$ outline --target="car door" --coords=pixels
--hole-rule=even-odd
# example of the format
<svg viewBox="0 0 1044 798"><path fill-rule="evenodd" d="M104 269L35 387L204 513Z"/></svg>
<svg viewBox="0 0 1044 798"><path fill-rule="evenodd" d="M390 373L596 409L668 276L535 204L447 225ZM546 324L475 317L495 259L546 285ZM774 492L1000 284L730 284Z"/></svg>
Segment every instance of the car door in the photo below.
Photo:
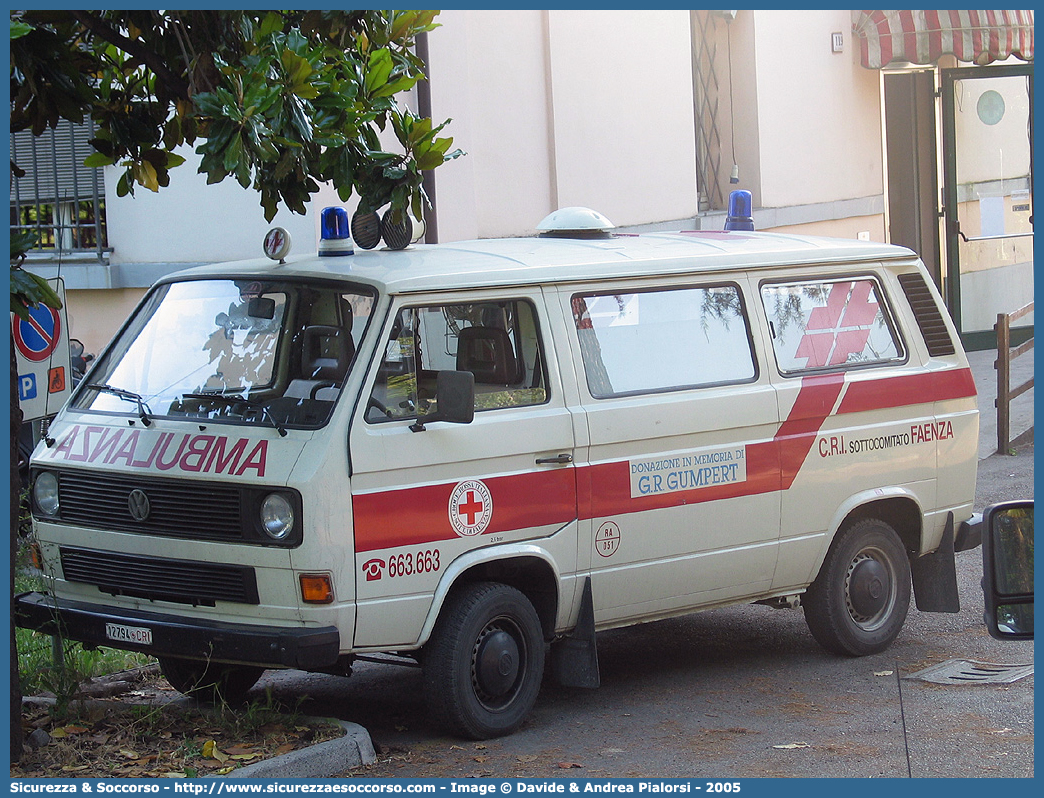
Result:
<svg viewBox="0 0 1044 798"><path fill-rule="evenodd" d="M775 393L754 350L743 280L718 278L693 283L691 279L662 284L595 285L560 292L560 304L575 326L571 342L591 444L579 462L581 517L590 521L586 534L597 624L609 625L763 593L769 589L776 562L779 530L778 457L774 437L779 422Z"/></svg>
<svg viewBox="0 0 1044 798"><path fill-rule="evenodd" d="M400 298L393 305L350 435L358 597L356 647L407 646L417 640L439 582L457 559L485 548L499 547L508 556L532 542L570 588L576 560L576 483L573 462L573 427L556 362L548 357L550 328L539 288ZM415 423L431 406L438 371L471 371L475 377L475 413L472 423Z"/></svg>

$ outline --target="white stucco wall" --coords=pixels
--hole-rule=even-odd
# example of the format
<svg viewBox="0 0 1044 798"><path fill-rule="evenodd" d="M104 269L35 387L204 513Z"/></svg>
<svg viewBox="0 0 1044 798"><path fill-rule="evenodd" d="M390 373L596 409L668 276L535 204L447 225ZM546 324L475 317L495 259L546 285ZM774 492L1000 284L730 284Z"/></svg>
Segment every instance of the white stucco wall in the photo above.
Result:
<svg viewBox="0 0 1044 798"><path fill-rule="evenodd" d="M108 238L114 249L110 257L112 264L203 262L261 257L264 234L273 226L282 226L290 232L297 252L316 249L315 222L311 215L294 214L282 207L271 223L265 221L259 193L252 188L244 189L231 176L214 185L206 185L206 176L196 172L200 159L188 146L178 151L188 160L170 172L170 184L155 193L138 186L133 196L117 197L114 190L121 171L114 167L107 168L105 173Z"/></svg>
<svg viewBox="0 0 1044 798"><path fill-rule="evenodd" d="M445 11L438 17L443 26L430 35L433 118L453 118L448 131L468 155L435 171L440 241L529 234L543 217L560 206L581 205L596 208L619 226L690 217L696 212L694 133L689 25L687 11Z"/></svg>
<svg viewBox="0 0 1044 798"><path fill-rule="evenodd" d="M850 11L814 11L760 10L755 12L739 11L740 15L754 13L757 86L757 115L760 138L759 156L762 206L779 207L879 195L883 190L883 171L879 72L860 66L857 43L852 40ZM844 32L844 53L832 53L831 32Z"/></svg>

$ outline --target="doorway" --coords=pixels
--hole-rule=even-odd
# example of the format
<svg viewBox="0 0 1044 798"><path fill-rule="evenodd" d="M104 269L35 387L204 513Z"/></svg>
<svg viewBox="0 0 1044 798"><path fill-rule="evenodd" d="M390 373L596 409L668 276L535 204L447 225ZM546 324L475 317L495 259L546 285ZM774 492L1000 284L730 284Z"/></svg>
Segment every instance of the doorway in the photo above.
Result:
<svg viewBox="0 0 1044 798"><path fill-rule="evenodd" d="M1033 298L1033 65L1018 65L946 69L942 71L942 96L944 175L944 210L946 238L946 298L949 309L967 349L987 349L997 345L993 328L999 313L1010 313L1026 305ZM1013 331L1013 343L1032 335L1032 313L1018 332Z"/></svg>
<svg viewBox="0 0 1044 798"><path fill-rule="evenodd" d="M935 70L884 73L885 139L887 167L888 225L890 243L910 248L919 255L940 288L943 284L940 251L938 214L938 189Z"/></svg>

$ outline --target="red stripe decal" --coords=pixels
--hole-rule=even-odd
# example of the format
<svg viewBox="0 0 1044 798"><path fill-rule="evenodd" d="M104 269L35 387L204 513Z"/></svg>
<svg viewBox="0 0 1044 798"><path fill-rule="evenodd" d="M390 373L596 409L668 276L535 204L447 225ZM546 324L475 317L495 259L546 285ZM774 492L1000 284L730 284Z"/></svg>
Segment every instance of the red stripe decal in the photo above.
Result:
<svg viewBox="0 0 1044 798"><path fill-rule="evenodd" d="M457 538L449 520L449 502L456 483L449 483L358 495L353 498L356 550L361 552L427 543ZM482 478L493 499L493 512L489 527L482 533L486 535L513 530L557 524L564 525L576 518L574 468L562 468L498 477Z"/></svg>
<svg viewBox="0 0 1044 798"><path fill-rule="evenodd" d="M551 525L561 526L578 517L582 519L598 518L790 489L825 421L833 412L846 385L844 373L803 377L794 405L772 440L746 444L746 481L636 497L631 496L630 465L627 461L482 478L491 493L494 508L487 534ZM457 537L449 520L449 502L456 482L357 495L354 499L356 550L362 552L450 540ZM847 383L847 390L836 411L838 415L976 396L975 386L970 368Z"/></svg>
<svg viewBox="0 0 1044 798"><path fill-rule="evenodd" d="M854 382L850 384L838 410L839 414L863 412L880 409L923 404L953 399L975 397L976 391L971 369L962 369L909 375L880 380L870 380Z"/></svg>

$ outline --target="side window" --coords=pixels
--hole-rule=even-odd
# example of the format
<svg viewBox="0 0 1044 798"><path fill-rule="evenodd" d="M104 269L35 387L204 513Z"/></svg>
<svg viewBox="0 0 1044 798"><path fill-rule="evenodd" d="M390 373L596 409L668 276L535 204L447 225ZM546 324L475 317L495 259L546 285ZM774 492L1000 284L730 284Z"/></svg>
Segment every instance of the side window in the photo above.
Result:
<svg viewBox="0 0 1044 798"><path fill-rule="evenodd" d="M367 422L412 418L431 412L438 372L442 370L471 371L475 377L475 407L477 411L540 404L547 400L544 360L534 306L525 299L464 304L409 307L400 310L393 323L382 363L366 411Z"/></svg>
<svg viewBox="0 0 1044 798"><path fill-rule="evenodd" d="M683 288L622 294L600 294L574 295L572 304L588 386L593 397L602 398L633 393L654 392L753 380L756 373L745 309L737 285Z"/></svg>
<svg viewBox="0 0 1044 798"><path fill-rule="evenodd" d="M904 353L876 283L870 277L832 281L813 281L762 285L762 298L770 326L775 354L780 371L785 374L902 361Z"/></svg>

